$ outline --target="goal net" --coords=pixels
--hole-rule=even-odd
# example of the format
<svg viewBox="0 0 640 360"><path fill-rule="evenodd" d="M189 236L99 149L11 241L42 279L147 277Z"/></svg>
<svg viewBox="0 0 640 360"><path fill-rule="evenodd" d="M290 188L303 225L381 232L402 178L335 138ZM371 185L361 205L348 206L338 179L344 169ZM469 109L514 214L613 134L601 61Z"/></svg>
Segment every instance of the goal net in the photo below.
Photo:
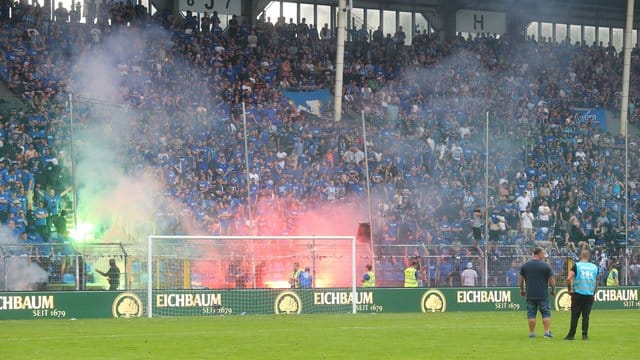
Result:
<svg viewBox="0 0 640 360"><path fill-rule="evenodd" d="M330 313L355 313L358 302L356 270L368 261L368 257L360 256L362 264L357 263L357 243L355 237L337 236L213 236L150 236L148 240L147 257L139 259L132 264L132 288L146 288L146 310L147 316L204 316L246 314L292 314L325 312Z"/></svg>

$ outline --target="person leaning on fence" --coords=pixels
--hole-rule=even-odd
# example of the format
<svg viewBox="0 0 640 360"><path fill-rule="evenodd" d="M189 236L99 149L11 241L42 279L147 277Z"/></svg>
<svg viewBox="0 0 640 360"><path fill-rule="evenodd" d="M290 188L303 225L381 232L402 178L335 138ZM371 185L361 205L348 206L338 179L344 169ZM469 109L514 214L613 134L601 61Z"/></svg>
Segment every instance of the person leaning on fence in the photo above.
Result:
<svg viewBox="0 0 640 360"><path fill-rule="evenodd" d="M115 259L109 259L109 269L106 273L96 269L96 272L106 277L109 283L109 290L117 290L119 286L121 272L116 263Z"/></svg>
<svg viewBox="0 0 640 360"><path fill-rule="evenodd" d="M477 271L473 269L473 264L472 262L468 262L468 263L465 270L461 272L461 282L462 286L467 287L474 287L477 285L478 275Z"/></svg>
<svg viewBox="0 0 640 360"><path fill-rule="evenodd" d="M292 289L293 288L299 288L300 286L300 275L302 271L301 271L299 262L294 262L293 267L292 275L289 280Z"/></svg>
<svg viewBox="0 0 640 360"><path fill-rule="evenodd" d="M365 265L366 272L363 276L361 280L362 287L375 287L376 285L376 279L375 274L372 270L372 265L370 264L366 264L368 265Z"/></svg>
<svg viewBox="0 0 640 360"><path fill-rule="evenodd" d="M632 263L629 267L630 273L630 285L635 286L636 286L640 285L640 264L639 260L634 258L633 260L632 258Z"/></svg>
<svg viewBox="0 0 640 360"><path fill-rule="evenodd" d="M414 288L418 287L418 283L419 269L418 271L419 263L416 261L412 261L409 266L405 269L404 274L404 287L407 288Z"/></svg>
<svg viewBox="0 0 640 360"><path fill-rule="evenodd" d="M614 262L612 260L609 265L609 270L606 281L606 286L615 286L615 287L619 286L619 274Z"/></svg>
<svg viewBox="0 0 640 360"><path fill-rule="evenodd" d="M519 268L518 264L515 260L511 262L511 267L505 271L505 280L506 286L518 286Z"/></svg>
<svg viewBox="0 0 640 360"><path fill-rule="evenodd" d="M313 278L309 266L306 266L304 270L305 271L300 272L298 280L300 289L301 288L311 288L312 286L312 282Z"/></svg>

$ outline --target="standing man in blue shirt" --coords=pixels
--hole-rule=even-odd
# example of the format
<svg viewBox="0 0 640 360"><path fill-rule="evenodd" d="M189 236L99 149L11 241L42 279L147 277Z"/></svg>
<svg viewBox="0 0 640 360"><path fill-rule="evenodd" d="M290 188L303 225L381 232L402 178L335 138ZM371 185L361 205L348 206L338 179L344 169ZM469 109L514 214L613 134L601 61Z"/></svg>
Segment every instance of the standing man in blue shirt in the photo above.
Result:
<svg viewBox="0 0 640 360"><path fill-rule="evenodd" d="M582 250L579 262L573 265L572 269L568 272L567 283L572 300L571 309L571 319L569 332L563 340L574 340L579 317L582 316L582 340L588 340L588 331L590 314L594 300L595 293L597 290L597 283L598 267L589 261L590 257L590 250Z"/></svg>
<svg viewBox="0 0 640 360"><path fill-rule="evenodd" d="M312 275L310 271L310 267L308 266L306 267L305 267L304 271L300 273L298 281L299 281L299 287L302 288L311 288L312 286Z"/></svg>
<svg viewBox="0 0 640 360"><path fill-rule="evenodd" d="M47 228L49 213L45 206L43 201L40 201L37 208L34 210L35 222L35 229L45 241L48 241L49 233L49 229Z"/></svg>
<svg viewBox="0 0 640 360"><path fill-rule="evenodd" d="M519 272L518 264L516 261L512 261L511 266L509 269L507 269L505 274L506 286L513 287L517 286L518 284Z"/></svg>
<svg viewBox="0 0 640 360"><path fill-rule="evenodd" d="M550 327L550 320L551 314L549 302L549 295L548 288L551 287L551 296L555 296L555 286L556 284L553 271L550 265L544 261L545 253L543 249L539 247L535 247L533 253L533 258L521 266L519 282L521 296L526 296L527 308L527 316L530 333L528 338L535 338L536 316L538 311L541 313L544 330L544 338L552 338Z"/></svg>

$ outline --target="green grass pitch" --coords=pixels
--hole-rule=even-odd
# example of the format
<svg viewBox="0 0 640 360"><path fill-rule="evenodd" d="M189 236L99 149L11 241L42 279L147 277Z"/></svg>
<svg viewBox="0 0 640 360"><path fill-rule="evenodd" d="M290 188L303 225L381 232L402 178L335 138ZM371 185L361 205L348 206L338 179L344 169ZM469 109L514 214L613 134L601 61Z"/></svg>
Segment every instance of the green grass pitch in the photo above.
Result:
<svg viewBox="0 0 640 360"><path fill-rule="evenodd" d="M542 325L539 320L536 339L529 339L525 312L491 313L365 314L351 315L221 316L203 318L153 318L86 320L0 321L0 353L3 360L12 359L357 359L540 359L624 359L639 358L640 344L637 331L640 318L639 311L608 310L592 312L590 340L562 341L569 324L569 313L556 311L552 315L553 339L544 339Z"/></svg>

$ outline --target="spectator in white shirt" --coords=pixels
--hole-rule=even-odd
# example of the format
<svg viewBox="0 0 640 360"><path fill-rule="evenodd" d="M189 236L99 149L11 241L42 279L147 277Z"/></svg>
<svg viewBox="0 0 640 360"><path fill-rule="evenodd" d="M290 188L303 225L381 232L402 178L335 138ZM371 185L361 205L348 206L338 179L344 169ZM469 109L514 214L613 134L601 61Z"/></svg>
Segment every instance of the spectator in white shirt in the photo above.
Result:
<svg viewBox="0 0 640 360"><path fill-rule="evenodd" d="M531 200L528 195L528 193L525 189L521 195L517 197L515 201L518 206L518 209L520 213L527 211L531 202Z"/></svg>
<svg viewBox="0 0 640 360"><path fill-rule="evenodd" d="M461 280L462 286L467 287L475 287L478 279L478 275L476 271L476 270L473 269L473 263L469 262L466 269L461 273Z"/></svg>
<svg viewBox="0 0 640 360"><path fill-rule="evenodd" d="M525 238L525 242L529 242L533 241L533 223L534 217L531 211L528 210L520 213L520 222L521 228Z"/></svg>
<svg viewBox="0 0 640 360"><path fill-rule="evenodd" d="M538 206L537 216L540 223L539 224L540 227L549 227L551 224L551 220L552 212L546 200L545 199L539 207Z"/></svg>

